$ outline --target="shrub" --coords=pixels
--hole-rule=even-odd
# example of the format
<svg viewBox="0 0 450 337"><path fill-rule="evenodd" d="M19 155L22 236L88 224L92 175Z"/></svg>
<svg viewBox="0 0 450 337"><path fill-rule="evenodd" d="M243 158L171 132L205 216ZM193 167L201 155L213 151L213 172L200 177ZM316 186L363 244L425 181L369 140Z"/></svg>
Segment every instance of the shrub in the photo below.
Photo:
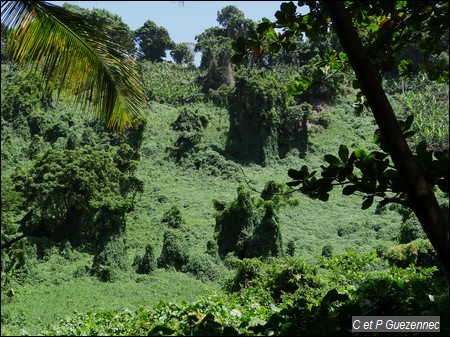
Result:
<svg viewBox="0 0 450 337"><path fill-rule="evenodd" d="M280 204L284 197L284 195L283 195L286 190L286 183L276 182L272 180L268 182L267 182L262 192L261 193L261 198L266 201L270 200L276 204L276 206Z"/></svg>
<svg viewBox="0 0 450 337"><path fill-rule="evenodd" d="M294 148L299 150L300 154L305 155L308 143L308 131L307 122L312 113L312 106L305 102L298 105L289 107L282 111L280 129L279 127L278 146L278 151L281 158L284 158L289 151Z"/></svg>
<svg viewBox="0 0 450 337"><path fill-rule="evenodd" d="M367 315L406 315L410 316L421 315L441 315L441 329L446 325L448 331L448 279L446 288L440 279L432 276L436 268L420 268L412 266L404 269L403 268L391 267L387 270L361 280L354 291L353 300L348 302L348 307L355 307Z"/></svg>
<svg viewBox="0 0 450 337"><path fill-rule="evenodd" d="M178 162L189 154L191 155L196 150L196 146L200 143L203 136L203 131L207 126L209 121L208 117L200 113L198 108L194 109L188 106L182 108L176 120L171 125L172 129L179 132L179 136L175 142L174 146L168 148L167 150L176 160Z"/></svg>
<svg viewBox="0 0 450 337"><path fill-rule="evenodd" d="M198 109L193 110L189 107L183 107L180 112L177 118L171 125L174 131L197 132L201 131L207 127L209 121L208 117L200 113Z"/></svg>
<svg viewBox="0 0 450 337"><path fill-rule="evenodd" d="M112 282L118 279L120 269L124 270L126 265L125 260L125 241L123 236L119 235L114 235L107 239L98 251L94 258L91 270L91 274L96 276L100 281L107 282Z"/></svg>
<svg viewBox="0 0 450 337"><path fill-rule="evenodd" d="M356 232L362 227L361 224L353 223L352 224L348 224L342 225L338 227L337 232L338 236L341 237L349 235Z"/></svg>
<svg viewBox="0 0 450 337"><path fill-rule="evenodd" d="M281 232L279 226L276 211L279 205L271 200L263 201L261 198L255 199L242 183L238 187L238 194L237 198L224 207L223 203L213 200L214 205L217 211L216 215L216 225L215 229L219 250L219 254L222 258L227 254L232 252L239 258L247 258L260 257L264 258L281 256L283 253ZM267 197L273 197L273 195L269 195L271 192L262 193ZM272 186L279 186L274 183L267 186ZM264 211L264 217L259 216ZM262 206L265 210L260 210Z"/></svg>
<svg viewBox="0 0 450 337"><path fill-rule="evenodd" d="M426 235L424 232L422 227L415 214L411 214L407 220L403 222L400 228L399 239L399 244L405 244L420 238L421 239L425 239Z"/></svg>
<svg viewBox="0 0 450 337"><path fill-rule="evenodd" d="M141 63L143 72L144 86L146 90L147 99L161 103L176 105L183 105L189 103L194 103L203 102L204 96L200 87L196 85L197 71L177 64L173 64L165 62L153 62L145 61Z"/></svg>
<svg viewBox="0 0 450 337"><path fill-rule="evenodd" d="M215 261L219 261L218 248L217 242L214 240L210 240L207 242L207 246L206 253L207 254Z"/></svg>
<svg viewBox="0 0 450 337"><path fill-rule="evenodd" d="M18 172L14 177L17 191L28 200L24 208L28 214L22 223L20 228L26 235L36 237L47 237L56 241L67 239L73 247L77 247L84 243L98 244L104 237L123 232L125 225L125 214L129 211L132 200L126 196L130 191L122 191L120 185L122 179L126 179L125 174L116 167L113 154L95 149L90 146L86 146L75 150L49 150L37 159L29 170L25 172Z"/></svg>
<svg viewBox="0 0 450 337"><path fill-rule="evenodd" d="M434 249L428 239L417 239L407 244L401 244L391 248L383 256L392 264L401 267L406 267L411 264L415 264L417 266L425 267L440 266L440 262Z"/></svg>
<svg viewBox="0 0 450 337"><path fill-rule="evenodd" d="M229 97L232 90L230 87L225 84L222 84L215 90L211 88L210 87L207 96L207 98L211 101L217 106L219 107L228 108L229 101Z"/></svg>
<svg viewBox="0 0 450 337"><path fill-rule="evenodd" d="M2 64L1 108L2 124L2 130L4 122L9 123L13 126L17 134L23 137L30 137L30 129L27 124L30 120L30 116L34 111L39 110L45 101L45 91L40 73L34 70L29 67L22 70L16 70L15 67Z"/></svg>
<svg viewBox="0 0 450 337"><path fill-rule="evenodd" d="M259 224L255 226L254 230L248 250L245 254L246 257L278 257L283 255L282 238L277 216L275 211L277 206L271 201L267 201L264 203L265 213L263 218Z"/></svg>
<svg viewBox="0 0 450 337"><path fill-rule="evenodd" d="M223 257L230 252L235 252L238 257L242 258L246 257L246 251L253 235L253 231L260 221L256 206L251 194L242 183L240 184L237 191L238 195L236 199L227 205L225 209L216 213L216 225L215 229L217 236L217 242L219 249L219 254Z"/></svg>
<svg viewBox="0 0 450 337"><path fill-rule="evenodd" d="M181 212L178 207L178 206L175 205L165 212L161 221L163 224L167 224L169 227L174 228L178 228L182 227L185 223L185 219L181 216Z"/></svg>
<svg viewBox="0 0 450 337"><path fill-rule="evenodd" d="M190 256L188 262L182 271L188 272L192 274L197 278L202 281L215 281L219 279L221 275L221 271L219 266L215 263L210 255L205 254L197 255Z"/></svg>
<svg viewBox="0 0 450 337"><path fill-rule="evenodd" d="M239 261L235 274L232 278L228 280L227 285L227 290L233 292L237 292L245 288L255 287L263 281L267 277L264 263L258 259L252 258L253 259L246 258Z"/></svg>
<svg viewBox="0 0 450 337"><path fill-rule="evenodd" d="M154 254L154 251L151 245L146 245L145 250L145 252L143 256L136 256L134 260L133 265L135 269L138 274L149 274L155 270L156 268L156 262Z"/></svg>
<svg viewBox="0 0 450 337"><path fill-rule="evenodd" d="M288 242L287 245L286 251L286 255L289 256L293 257L295 255L296 245L295 247L295 242L292 240Z"/></svg>
<svg viewBox="0 0 450 337"><path fill-rule="evenodd" d="M179 136L175 142L174 146L168 147L167 151L170 155L170 156L174 158L177 163L181 160L193 154L197 150L196 146L200 143L203 136L201 132L191 132L183 131Z"/></svg>
<svg viewBox="0 0 450 337"><path fill-rule="evenodd" d="M157 260L157 266L160 268L167 268L174 267L176 271L181 271L188 261L188 249L183 239L179 234L174 231L166 231L164 235L163 246L161 254Z"/></svg>
<svg viewBox="0 0 450 337"><path fill-rule="evenodd" d="M59 254L69 261L74 261L76 260L76 256L74 251L69 241L68 240L64 240L60 243L59 248Z"/></svg>
<svg viewBox="0 0 450 337"><path fill-rule="evenodd" d="M323 246L322 251L322 257L328 258L333 256L333 246L331 244L327 244Z"/></svg>
<svg viewBox="0 0 450 337"><path fill-rule="evenodd" d="M280 259L271 263L268 278L268 288L270 289L272 297L276 302L280 302L282 298L285 294L297 294L295 295L307 299L315 296L320 290L322 284L317 275L317 268L309 266L308 263L296 258L288 258L284 259Z"/></svg>
<svg viewBox="0 0 450 337"><path fill-rule="evenodd" d="M226 159L219 153L209 148L201 149L187 157L182 163L187 167L192 167L198 170L200 170L206 173L210 176L221 177L226 179L235 178L238 176L238 170L236 166L233 162Z"/></svg>

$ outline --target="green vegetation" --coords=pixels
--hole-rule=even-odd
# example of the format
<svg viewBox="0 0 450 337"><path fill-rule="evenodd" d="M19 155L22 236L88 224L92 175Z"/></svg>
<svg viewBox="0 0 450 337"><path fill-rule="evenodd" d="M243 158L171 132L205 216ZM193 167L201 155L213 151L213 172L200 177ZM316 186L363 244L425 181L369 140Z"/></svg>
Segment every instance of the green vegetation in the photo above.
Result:
<svg viewBox="0 0 450 337"><path fill-rule="evenodd" d="M440 315L442 335L449 335L448 275L414 212L401 203L377 202L377 198L399 197L404 190L389 170L391 163L380 138L373 138L378 126L366 110L354 111L356 89L350 86L354 78L347 72L335 77L329 87L295 97L287 94L302 85L300 79L307 74L308 59L337 42L326 38L315 43L296 38L296 52L253 58L232 66L231 56L218 63L228 45L255 24L231 5L218 12L219 27L213 27L197 38L203 54L202 66L197 69L180 56L180 63L140 60L139 65L149 106L145 111L146 122L116 134L97 120L75 112L64 96L59 98L45 93L41 73L5 60L2 64L1 109L2 208L1 229L1 335L350 335L352 315ZM441 180L446 171L444 154L448 147L448 86L418 74L400 82L391 77L383 82L386 93L402 120L404 129L416 132L407 139L429 178L448 223L448 195ZM86 11L69 5L70 10L125 28L108 13ZM115 38L127 40L130 33L125 29ZM302 194L290 188L301 180ZM383 194L388 187L398 194ZM361 210L361 194L365 197Z"/></svg>

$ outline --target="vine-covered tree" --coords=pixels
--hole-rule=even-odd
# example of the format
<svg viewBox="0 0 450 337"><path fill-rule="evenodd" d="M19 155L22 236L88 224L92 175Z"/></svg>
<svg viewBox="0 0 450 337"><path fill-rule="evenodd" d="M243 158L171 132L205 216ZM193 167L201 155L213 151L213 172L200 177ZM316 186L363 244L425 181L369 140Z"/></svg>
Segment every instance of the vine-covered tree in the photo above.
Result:
<svg viewBox="0 0 450 337"><path fill-rule="evenodd" d="M215 200L214 205L216 209L216 224L215 228L218 252L221 257L225 257L228 253L232 253L240 259L257 257L264 258L281 256L283 254L281 233L276 212L280 205L279 200L273 199L263 201L259 198L255 198L251 193L243 184L239 184L237 191L238 195L236 199L227 204L223 202ZM265 197L269 198L268 191L273 184L268 184L264 193Z"/></svg>

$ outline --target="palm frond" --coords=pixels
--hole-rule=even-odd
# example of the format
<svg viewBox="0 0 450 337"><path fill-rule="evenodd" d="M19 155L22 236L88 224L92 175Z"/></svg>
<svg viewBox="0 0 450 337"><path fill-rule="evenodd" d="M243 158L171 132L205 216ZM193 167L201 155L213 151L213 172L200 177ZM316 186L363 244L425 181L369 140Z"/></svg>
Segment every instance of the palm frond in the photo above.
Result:
<svg viewBox="0 0 450 337"><path fill-rule="evenodd" d="M72 94L75 101L82 109L89 109L104 121L109 128L123 130L125 126L136 126L143 118L143 110L146 104L135 60L120 47L112 41L106 28L91 23L81 16L60 7L41 1L1 1L1 8L2 26L9 29L7 52L13 60L21 63L29 62L39 67L42 71L49 92L57 89L59 93L68 91Z"/></svg>

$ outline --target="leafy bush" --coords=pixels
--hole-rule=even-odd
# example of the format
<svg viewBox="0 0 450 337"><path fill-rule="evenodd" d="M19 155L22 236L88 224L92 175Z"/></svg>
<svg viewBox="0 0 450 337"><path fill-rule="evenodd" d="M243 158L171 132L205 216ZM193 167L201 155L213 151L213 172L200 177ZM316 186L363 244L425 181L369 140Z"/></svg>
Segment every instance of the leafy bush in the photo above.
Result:
<svg viewBox="0 0 450 337"><path fill-rule="evenodd" d="M239 261L235 274L231 279L227 281L227 285L226 290L233 292L238 292L246 288L255 287L261 285L267 277L267 271L264 264L261 260L253 258L246 258Z"/></svg>
<svg viewBox="0 0 450 337"><path fill-rule="evenodd" d="M268 181L264 187L263 191L261 193L261 198L266 201L271 201L277 206L279 206L285 198L285 195L287 191L286 184L281 182L277 182L272 180Z"/></svg>
<svg viewBox="0 0 450 337"><path fill-rule="evenodd" d="M249 293L259 297L265 303L272 303L279 304L290 299L302 298L309 301L316 300L323 292L324 281L323 283L318 275L318 269L301 260L302 259L288 257L284 258L273 259L268 263L264 263L259 259L244 259L239 261L236 271L234 276L227 280L226 286L226 290L232 293Z"/></svg>
<svg viewBox="0 0 450 337"><path fill-rule="evenodd" d="M160 268L168 268L172 267L178 271L182 271L184 267L188 262L189 258L188 253L188 248L181 235L174 231L165 231L163 242L163 247L160 255L157 261L157 266Z"/></svg>
<svg viewBox="0 0 450 337"><path fill-rule="evenodd" d="M182 217L181 212L176 204L170 208L170 209L165 212L161 221L161 223L166 224L170 227L173 228L179 228L183 226L184 226L185 222L184 218Z"/></svg>
<svg viewBox="0 0 450 337"><path fill-rule="evenodd" d="M388 260L390 264L401 267L406 267L411 264L415 264L417 266L426 267L441 266L436 252L428 239L420 239L420 238L405 244L401 244L391 248L385 252L384 257Z"/></svg>
<svg viewBox="0 0 450 337"><path fill-rule="evenodd" d="M188 107L183 107L176 120L171 125L173 129L180 132L180 134L173 147L166 149L175 159L178 163L183 158L195 152L196 146L200 143L203 136L203 130L208 126L208 117L200 113L198 109L193 110Z"/></svg>
<svg viewBox="0 0 450 337"><path fill-rule="evenodd" d="M217 242L219 249L219 254L223 257L230 252L235 252L238 257L242 258L247 257L246 251L252 239L254 229L260 222L260 220L254 199L250 193L243 184L240 184L237 190L238 195L236 199L228 204L224 210L216 213L216 224L215 229L217 236Z"/></svg>
<svg viewBox="0 0 450 337"><path fill-rule="evenodd" d="M175 105L183 105L189 103L194 103L203 102L204 96L200 87L196 85L197 73L195 70L175 64L164 62L153 62L145 61L141 63L147 99L151 101Z"/></svg>
<svg viewBox="0 0 450 337"><path fill-rule="evenodd" d="M286 250L286 255L291 257L295 256L295 249L296 251L295 241L291 240L287 243Z"/></svg>
<svg viewBox="0 0 450 337"><path fill-rule="evenodd" d="M2 70L1 103L2 131L6 124L11 124L19 135L23 137L30 137L30 130L28 123L30 119L30 115L36 110L40 110L45 101L45 91L43 85L42 76L35 69L27 68L19 70L10 65L6 65L2 63L1 68Z"/></svg>
<svg viewBox="0 0 450 337"><path fill-rule="evenodd" d="M94 257L91 270L91 274L96 276L100 281L107 282L112 282L118 279L120 270L124 270L126 268L125 255L125 241L123 236L115 235L107 239L106 239Z"/></svg>
<svg viewBox="0 0 450 337"><path fill-rule="evenodd" d="M398 315L421 316L426 315L441 316L441 331L444 335L448 330L448 279L436 277L435 268L423 268L409 267L405 269L394 267L380 266L379 261L374 254L359 254L349 252L326 260L320 269L299 259L276 259L266 264L257 259L239 259L236 273L227 283L228 294L208 296L197 302L177 304L161 302L151 309L138 308L134 310L91 312L75 315L62 321L39 334L48 335L181 335L185 336L214 335L232 336L237 335L339 335L348 334L352 316L364 314L369 315Z"/></svg>
<svg viewBox="0 0 450 337"><path fill-rule="evenodd" d="M184 106L181 110L177 118L171 125L172 129L176 131L182 131L191 132L195 131L198 132L206 128L209 121L208 117L200 113L198 109L193 110L192 108Z"/></svg>
<svg viewBox="0 0 450 337"><path fill-rule="evenodd" d="M1 251L1 282L2 292L9 289L12 289L13 280L20 283L23 283L34 268L36 261L36 243L29 239L24 239L17 242L12 249Z"/></svg>
<svg viewBox="0 0 450 337"><path fill-rule="evenodd" d="M242 183L237 189L238 195L236 199L226 205L214 200L215 207L217 211L215 215L216 219L216 225L215 229L219 250L219 254L222 258L227 254L232 252L239 258L247 258L260 257L265 258L281 256L283 253L281 232L279 226L276 211L279 205L271 200L264 201L261 199L255 199ZM279 202L277 198L274 198L275 191L278 190L279 185L269 183L263 195L268 198L273 198ZM259 215L264 212L262 217Z"/></svg>
<svg viewBox="0 0 450 337"><path fill-rule="evenodd" d="M276 213L276 204L270 200L264 203L265 213L259 224L256 225L250 242L245 254L246 257L261 257L265 258L272 257L278 257L283 255L282 239L281 232Z"/></svg>
<svg viewBox="0 0 450 337"><path fill-rule="evenodd" d="M407 220L403 222L400 228L399 239L399 243L404 244L408 243L417 239L425 239L426 235L421 225L414 213L411 213Z"/></svg>
<svg viewBox="0 0 450 337"><path fill-rule="evenodd" d="M205 254L199 255L191 255L186 265L183 269L183 271L193 274L197 278L202 281L215 281L219 280L222 275L221 270L212 256Z"/></svg>
<svg viewBox="0 0 450 337"><path fill-rule="evenodd" d="M204 172L210 176L219 177L226 179L232 178L237 179L239 174L237 166L233 162L226 159L219 153L209 148L205 149L201 149L198 151L183 159L182 162L183 166L190 168L192 167L196 169Z"/></svg>
<svg viewBox="0 0 450 337"><path fill-rule="evenodd" d="M189 132L183 131L179 136L175 142L174 146L167 149L167 152L171 154L169 155L174 158L175 162L179 162L184 158L191 156L197 150L197 146L201 141L203 134L199 132Z"/></svg>
<svg viewBox="0 0 450 337"><path fill-rule="evenodd" d="M232 88L231 88L225 84L222 84L215 90L211 88L210 87L207 95L207 99L211 100L215 105L219 107L228 108L229 102L229 98L231 91L232 93Z"/></svg>
<svg viewBox="0 0 450 337"><path fill-rule="evenodd" d="M218 252L218 246L216 241L214 240L209 240L207 243L206 251L205 253L209 255L215 262L219 262L220 260L220 258Z"/></svg>
<svg viewBox="0 0 450 337"><path fill-rule="evenodd" d="M449 281L443 283L439 278L433 278L436 268L423 268L411 266L405 269L401 268L391 267L386 271L381 272L365 280L361 278L361 282L355 290L351 300L348 306L351 309L350 314L356 310L363 312L368 315L405 315L409 316L420 315L441 315L441 331L448 329L448 315L444 314L448 311L448 294L445 290L445 284Z"/></svg>
<svg viewBox="0 0 450 337"><path fill-rule="evenodd" d="M337 230L337 234L340 238L341 237L347 236L358 231L359 227L360 229L362 225L353 223L352 224L348 224L340 225Z"/></svg>
<svg viewBox="0 0 450 337"><path fill-rule="evenodd" d="M333 246L331 244L327 244L323 246L322 251L322 257L328 258L333 256Z"/></svg>
<svg viewBox="0 0 450 337"><path fill-rule="evenodd" d="M413 115L414 117L412 128L415 133L411 139L415 145L425 140L434 151L441 151L448 148L449 142L449 121L448 117L449 105L449 98L448 85L441 83L430 81L424 73L409 79L402 78L400 84L400 80L393 81L388 85L397 89L402 88L401 93L394 93L392 99L399 102L403 109L399 111L402 118Z"/></svg>
<svg viewBox="0 0 450 337"><path fill-rule="evenodd" d="M138 274L149 274L155 270L157 266L153 248L151 245L146 245L145 250L145 252L143 256L136 256L134 260L133 265L135 269Z"/></svg>
<svg viewBox="0 0 450 337"><path fill-rule="evenodd" d="M308 144L308 129L307 122L312 113L312 106L305 102L298 105L291 106L282 111L280 129L279 127L278 146L278 150L280 158L284 158L291 149L298 149L301 155L305 156Z"/></svg>

